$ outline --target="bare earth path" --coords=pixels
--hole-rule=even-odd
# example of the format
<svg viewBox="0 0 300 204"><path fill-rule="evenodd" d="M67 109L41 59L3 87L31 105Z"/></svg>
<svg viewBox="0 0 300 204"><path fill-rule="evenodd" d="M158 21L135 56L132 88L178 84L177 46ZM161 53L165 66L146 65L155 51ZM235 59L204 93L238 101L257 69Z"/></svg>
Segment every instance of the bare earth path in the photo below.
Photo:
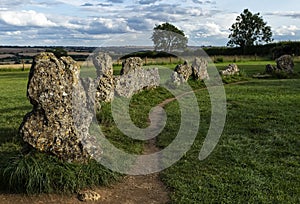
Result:
<svg viewBox="0 0 300 204"><path fill-rule="evenodd" d="M137 176L126 176L119 182L111 186L107 187L101 187L94 189L101 197L98 201L92 202L93 201L86 202L89 203L114 204L159 204L168 203L169 201L168 191L159 178L159 173L154 174ZM43 194L35 196L29 196L17 194L6 194L0 193L0 204L19 204L17 203L26 204L75 204L84 203L77 199L77 195L73 194L69 196L63 195L48 194ZM150 140L145 146L144 150L144 154L147 154L155 152L160 150L155 146L155 140Z"/></svg>
<svg viewBox="0 0 300 204"><path fill-rule="evenodd" d="M115 204L164 204L170 201L168 194L169 193L167 189L161 181L159 177L159 173L153 173L155 174L132 176L126 176L119 182L109 187L100 187L93 190L101 196L99 200L94 202L90 201L87 203ZM35 196L29 196L17 194L0 194L0 204L14 204L18 203L27 204L72 204L83 203L77 199L76 195L72 195L68 196L64 195L60 195L50 194L52 195L43 194ZM156 144L156 139L151 139L144 145L144 149L143 154L149 154L160 151L160 149L156 147L155 142ZM156 124L158 129L159 127L162 112L157 112L153 114L152 123L154 123L154 130ZM160 107L162 107L176 99L168 99L159 104ZM131 168L135 168L134 166Z"/></svg>

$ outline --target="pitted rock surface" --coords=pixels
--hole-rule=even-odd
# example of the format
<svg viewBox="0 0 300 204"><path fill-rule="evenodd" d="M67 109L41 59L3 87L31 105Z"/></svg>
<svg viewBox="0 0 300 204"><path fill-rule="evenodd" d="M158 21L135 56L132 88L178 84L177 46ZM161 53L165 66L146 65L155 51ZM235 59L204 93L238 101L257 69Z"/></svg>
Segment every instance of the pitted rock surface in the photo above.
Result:
<svg viewBox="0 0 300 204"><path fill-rule="evenodd" d="M181 85L182 83L186 82L183 76L174 71L171 75L170 78L171 78L171 82L177 86Z"/></svg>
<svg viewBox="0 0 300 204"><path fill-rule="evenodd" d="M122 68L120 74L121 75L123 75L127 74L132 71L137 69L141 69L143 65L143 60L141 58L137 57L130 57L126 59L122 62Z"/></svg>
<svg viewBox="0 0 300 204"><path fill-rule="evenodd" d="M187 81L192 74L193 73L191 65L190 67L187 61L185 61L184 64L180 64L176 66L174 71L178 73L180 75L181 75L185 82ZM179 78L181 78L180 76Z"/></svg>
<svg viewBox="0 0 300 204"><path fill-rule="evenodd" d="M234 75L239 73L239 69L237 65L235 64L229 64L226 68L225 70L221 70L220 73L221 75L226 76Z"/></svg>
<svg viewBox="0 0 300 204"><path fill-rule="evenodd" d="M293 73L294 71L294 64L292 56L288 55L284 55L275 60L277 65L275 66L269 65L271 64L266 65L266 73L270 74L274 73L279 72Z"/></svg>
<svg viewBox="0 0 300 204"><path fill-rule="evenodd" d="M192 69L193 75L196 80L200 80L209 79L209 76L207 71L208 63L206 59L202 58L200 58L196 57L192 65Z"/></svg>
<svg viewBox="0 0 300 204"><path fill-rule="evenodd" d="M130 98L130 97L144 89L147 89L154 88L158 87L160 83L160 79L159 72L157 68L154 68L150 69L134 69L128 73L117 77L115 79L115 94L116 94L123 97Z"/></svg>
<svg viewBox="0 0 300 204"><path fill-rule="evenodd" d="M293 59L291 55L284 55L282 56L276 60L277 65L277 69L290 73L293 73L294 69L294 64Z"/></svg>
<svg viewBox="0 0 300 204"><path fill-rule="evenodd" d="M107 53L97 52L93 57L93 63L96 68L97 71L98 83L96 94L96 100L100 102L109 102L113 100L114 96L114 85L115 87L113 76L113 64L112 59Z"/></svg>
<svg viewBox="0 0 300 204"><path fill-rule="evenodd" d="M79 81L79 66L71 57L63 57L59 60L51 53L41 53L35 58L30 71L27 92L27 96L33 106L33 110L25 116L20 128L20 132L24 141L40 151L54 154L60 158L69 161L75 161L84 162L91 158L95 153L97 156L101 155L100 147L96 146L95 138L89 135L89 129L93 116L91 110L93 107L94 98L88 95L96 88L91 79L84 81Z"/></svg>

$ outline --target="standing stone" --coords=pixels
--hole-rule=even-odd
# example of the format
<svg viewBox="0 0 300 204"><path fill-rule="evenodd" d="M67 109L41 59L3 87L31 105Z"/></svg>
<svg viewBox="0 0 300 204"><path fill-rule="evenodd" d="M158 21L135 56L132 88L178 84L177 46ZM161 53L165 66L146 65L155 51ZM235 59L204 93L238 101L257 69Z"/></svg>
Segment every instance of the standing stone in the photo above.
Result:
<svg viewBox="0 0 300 204"><path fill-rule="evenodd" d="M160 79L159 72L157 68L147 69L143 69L137 68L139 69L134 69L126 74L119 76L115 78L115 94L116 94L123 97L130 98L130 97L144 89L147 89L154 88L158 87L160 83Z"/></svg>
<svg viewBox="0 0 300 204"><path fill-rule="evenodd" d="M185 82L185 80L182 75L181 75L174 71L173 74L172 72L170 79L171 77L171 82L177 86L178 86Z"/></svg>
<svg viewBox="0 0 300 204"><path fill-rule="evenodd" d="M58 59L51 53L40 53L34 60L30 71L28 85L27 95L30 101L33 106L33 110L25 116L23 122L20 127L20 132L23 140L36 149L40 151L53 154L66 161L71 161L85 162L95 155L99 156L103 153L97 145L96 139L89 134L89 129L93 116L92 111L94 98L90 97L87 91L92 92L95 87L90 79L82 83L79 79L79 65L70 57L63 57Z"/></svg>
<svg viewBox="0 0 300 204"><path fill-rule="evenodd" d="M284 55L282 56L276 60L277 65L277 69L283 71L290 73L293 73L294 69L294 64L293 59L291 55Z"/></svg>
<svg viewBox="0 0 300 204"><path fill-rule="evenodd" d="M113 70L113 66L112 59L108 54L100 52L97 52L93 57L93 63L97 70L98 84L96 94L96 100L100 102L109 102L113 100L114 94L114 87Z"/></svg>
<svg viewBox="0 0 300 204"><path fill-rule="evenodd" d="M192 65L192 69L193 75L196 80L200 80L209 79L209 76L207 70L208 64L207 60L203 59L205 58L200 58L196 57Z"/></svg>
<svg viewBox="0 0 300 204"><path fill-rule="evenodd" d="M97 75L98 77L101 76L112 77L113 75L113 67L112 58L106 53L100 52L96 52L92 58L93 62L94 65L97 71Z"/></svg>
<svg viewBox="0 0 300 204"><path fill-rule="evenodd" d="M187 61L185 61L184 64L177 65L174 70L176 72L183 77L184 81L186 82L192 74L193 73L192 68L193 67L189 66Z"/></svg>
<svg viewBox="0 0 300 204"><path fill-rule="evenodd" d="M122 68L120 74L121 75L127 74L128 73L132 71L132 70L141 69L143 65L143 60L141 58L137 57L131 57L129 58L128 58L122 62Z"/></svg>
<svg viewBox="0 0 300 204"><path fill-rule="evenodd" d="M234 75L239 73L239 69L237 65L235 64L230 64L225 68L227 69L223 70L220 71L221 75L226 76Z"/></svg>

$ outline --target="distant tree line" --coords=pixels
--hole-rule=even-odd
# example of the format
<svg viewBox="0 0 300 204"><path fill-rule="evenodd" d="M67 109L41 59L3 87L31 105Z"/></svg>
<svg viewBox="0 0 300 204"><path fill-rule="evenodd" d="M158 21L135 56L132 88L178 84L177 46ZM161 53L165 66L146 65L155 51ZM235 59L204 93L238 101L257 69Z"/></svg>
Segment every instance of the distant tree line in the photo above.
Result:
<svg viewBox="0 0 300 204"><path fill-rule="evenodd" d="M288 54L298 56L300 55L300 42L298 41L284 41L286 42L268 43L270 44L261 45L249 46L245 48L239 47L210 47L202 49L210 56L219 55L231 56L234 55L251 55L264 56L268 56L273 59L275 59L279 57L284 54Z"/></svg>

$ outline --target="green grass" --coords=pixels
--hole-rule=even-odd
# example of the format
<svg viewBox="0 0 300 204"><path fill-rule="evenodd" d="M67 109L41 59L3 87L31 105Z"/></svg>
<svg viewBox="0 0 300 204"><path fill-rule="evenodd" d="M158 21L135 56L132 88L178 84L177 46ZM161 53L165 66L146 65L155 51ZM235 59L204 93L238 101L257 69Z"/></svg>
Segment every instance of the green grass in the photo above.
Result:
<svg viewBox="0 0 300 204"><path fill-rule="evenodd" d="M191 149L173 166L161 172L161 177L164 183L170 188L172 203L300 203L300 141L299 137L300 123L300 79L251 79L252 74L264 72L266 62L259 62L255 63L237 63L248 80L238 84L229 84L236 81L245 80L245 78L229 78L228 85L225 86L226 92L228 113L224 131L217 146L211 155L205 161L199 161L198 156L209 127L210 119L210 103L209 96L202 82L188 81L192 88L196 90L196 96L198 100L201 118L199 133ZM21 155L22 144L17 132L24 115L32 109L26 97L27 72L0 72L1 115L0 120L0 183L3 190L9 186L12 190L30 193L41 192L73 192L82 187L110 183L119 176L111 172L94 162L84 165L71 164L63 162L54 157L43 154L32 152L28 155ZM162 88L138 93L132 98L130 106L130 114L134 123L140 127L146 127L148 123L148 111L163 100L172 96L168 91ZM97 115L106 136L113 144L130 153L141 153L143 148L143 142L129 138L117 129L111 116L110 104L103 104L102 111ZM174 101L166 106L168 120L165 128L158 138L157 145L163 148L170 144L176 136L180 126L180 115L178 102ZM296 63L296 73L300 72L300 64ZM217 64L218 69L223 68L225 64ZM171 64L168 68L175 68Z"/></svg>
<svg viewBox="0 0 300 204"><path fill-rule="evenodd" d="M176 164L162 173L162 179L173 191L171 196L174 203L292 203L300 203L300 176L299 172L300 164L300 143L299 134L300 127L299 123L300 105L300 79L290 79L288 80L253 80L243 84L226 86L226 90L228 105L228 114L224 132L214 152L205 161L198 161L198 155L208 128L210 116L210 105L206 90L199 91L197 95L202 112L201 128L192 149ZM168 135L162 134L159 138L159 143L163 148L170 143L169 135L176 135L176 130L169 129ZM174 110L174 104L170 104L166 110ZM173 126L177 125L175 120Z"/></svg>

